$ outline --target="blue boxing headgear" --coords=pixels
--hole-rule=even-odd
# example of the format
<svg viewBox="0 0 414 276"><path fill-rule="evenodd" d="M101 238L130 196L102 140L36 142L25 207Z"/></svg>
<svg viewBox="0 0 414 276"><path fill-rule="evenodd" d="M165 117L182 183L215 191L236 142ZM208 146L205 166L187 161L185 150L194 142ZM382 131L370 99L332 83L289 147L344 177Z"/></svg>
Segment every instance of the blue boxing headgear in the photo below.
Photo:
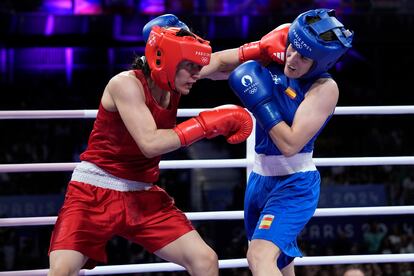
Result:
<svg viewBox="0 0 414 276"><path fill-rule="evenodd" d="M148 22L143 28L142 33L144 41L147 42L149 36L153 26L159 26L164 28L173 27L184 29L188 31L189 31L189 28L184 22L180 21L178 17L173 14L165 14L157 17Z"/></svg>
<svg viewBox="0 0 414 276"><path fill-rule="evenodd" d="M313 64L309 71L301 78L309 78L317 76L331 68L337 61L348 49L352 47L353 32L345 29L343 24L335 17L335 11L326 9L315 9L303 13L298 16L291 25L288 34L288 40L292 47L303 56L313 60ZM338 39L330 41L326 41L320 37L324 32L332 31ZM309 24L306 19L310 17L319 17L321 20Z"/></svg>

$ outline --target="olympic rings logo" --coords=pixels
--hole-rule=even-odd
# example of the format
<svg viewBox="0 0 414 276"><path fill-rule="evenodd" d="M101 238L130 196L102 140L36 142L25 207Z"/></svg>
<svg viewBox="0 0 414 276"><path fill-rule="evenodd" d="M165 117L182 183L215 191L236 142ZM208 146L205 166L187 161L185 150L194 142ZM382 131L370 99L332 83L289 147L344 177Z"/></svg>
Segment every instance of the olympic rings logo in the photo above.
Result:
<svg viewBox="0 0 414 276"><path fill-rule="evenodd" d="M253 88L249 89L247 89L247 93L252 94L256 93L257 92L257 88L255 85Z"/></svg>
<svg viewBox="0 0 414 276"><path fill-rule="evenodd" d="M296 39L294 39L294 42L295 48L300 49L302 49L303 45L302 47L302 43L301 43Z"/></svg>
<svg viewBox="0 0 414 276"><path fill-rule="evenodd" d="M209 58L207 57L201 57L201 60L202 64L208 64L209 62Z"/></svg>

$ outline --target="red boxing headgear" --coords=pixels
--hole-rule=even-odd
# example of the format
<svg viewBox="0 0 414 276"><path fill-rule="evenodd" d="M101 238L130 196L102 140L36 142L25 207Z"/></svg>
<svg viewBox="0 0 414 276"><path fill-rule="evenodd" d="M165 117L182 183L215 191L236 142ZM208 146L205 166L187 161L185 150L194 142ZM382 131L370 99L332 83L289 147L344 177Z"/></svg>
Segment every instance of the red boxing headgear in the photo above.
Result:
<svg viewBox="0 0 414 276"><path fill-rule="evenodd" d="M169 91L175 90L175 77L178 64L185 60L204 66L209 64L212 50L209 42L191 33L194 36L177 36L177 33L181 30L178 28L162 28L158 26L154 26L151 31L145 49L145 56L151 71L151 77L160 88Z"/></svg>

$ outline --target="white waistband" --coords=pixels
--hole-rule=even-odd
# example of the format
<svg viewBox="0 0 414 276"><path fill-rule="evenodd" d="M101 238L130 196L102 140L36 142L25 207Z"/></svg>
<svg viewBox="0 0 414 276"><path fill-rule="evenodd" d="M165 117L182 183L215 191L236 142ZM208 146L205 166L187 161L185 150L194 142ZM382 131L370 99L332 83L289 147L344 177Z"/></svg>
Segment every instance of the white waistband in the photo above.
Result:
<svg viewBox="0 0 414 276"><path fill-rule="evenodd" d="M317 170L312 158L313 152L309 153L299 153L295 155L290 157L286 157L282 155L273 156L269 156L262 154L255 154L255 160L253 168L254 172L264 176L279 176L292 174L298 172L312 171Z"/></svg>
<svg viewBox="0 0 414 276"><path fill-rule="evenodd" d="M138 191L149 190L153 186L151 183L147 183L130 180L117 177L112 175L108 173L104 170L98 167L92 163L86 161L82 161L81 163L77 165L72 175L71 180L81 182L102 188L104 188L123 192L134 191Z"/></svg>

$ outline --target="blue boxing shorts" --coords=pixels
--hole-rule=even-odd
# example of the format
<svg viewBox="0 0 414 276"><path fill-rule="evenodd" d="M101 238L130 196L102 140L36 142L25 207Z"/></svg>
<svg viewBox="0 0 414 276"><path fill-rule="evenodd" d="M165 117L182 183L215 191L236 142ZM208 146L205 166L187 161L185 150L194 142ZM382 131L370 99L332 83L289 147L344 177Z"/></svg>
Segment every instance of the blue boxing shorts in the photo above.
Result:
<svg viewBox="0 0 414 276"><path fill-rule="evenodd" d="M256 239L261 239L273 242L282 252L277 261L278 269L282 269L293 261L295 257L302 257L302 253L298 247L296 239L307 223L312 217L317 207L320 190L320 174L316 169L311 171L299 172L287 175L277 176L264 176L254 172L251 173L249 179L245 195L244 208L244 216L246 233L249 241Z"/></svg>

